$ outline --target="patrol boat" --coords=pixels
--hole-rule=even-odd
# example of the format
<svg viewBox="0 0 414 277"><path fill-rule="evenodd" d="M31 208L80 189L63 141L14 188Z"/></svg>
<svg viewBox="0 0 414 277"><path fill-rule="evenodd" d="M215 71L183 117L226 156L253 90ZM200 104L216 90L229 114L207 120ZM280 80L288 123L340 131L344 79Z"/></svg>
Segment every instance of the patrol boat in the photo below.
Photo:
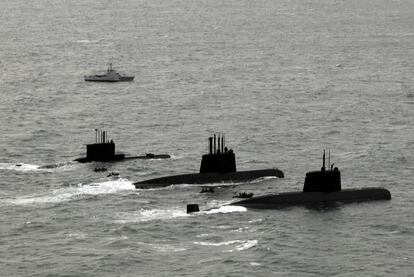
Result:
<svg viewBox="0 0 414 277"><path fill-rule="evenodd" d="M176 184L202 184L228 182L242 182L268 176L273 176L283 178L284 176L282 171L274 168L270 169L243 171L237 171L236 164L235 154L232 149L228 149L225 145L225 137L215 133L212 137L209 137L209 153L202 156L201 164L199 173L187 174L170 176L152 179L134 183L135 187L138 189L143 189L163 187Z"/></svg>
<svg viewBox="0 0 414 277"><path fill-rule="evenodd" d="M78 158L74 160L81 163L91 162L94 161L105 162L120 161L130 159L165 159L170 158L170 155L166 154L157 155L150 153L140 156L127 156L124 154L115 152L115 144L113 140L109 140L108 137L107 132L95 128L95 143L86 145L86 157Z"/></svg>
<svg viewBox="0 0 414 277"><path fill-rule="evenodd" d="M341 175L339 169L332 164L327 170L325 167L325 150L323 156L323 165L320 171L313 171L306 174L303 190L302 192L288 192L254 197L229 204L232 205L243 206L248 208L267 209L279 208L284 206L303 205L328 202L355 202L379 200L391 200L391 193L387 189L379 187L358 188L350 189L341 189Z"/></svg>
<svg viewBox="0 0 414 277"><path fill-rule="evenodd" d="M122 75L112 68L112 63L109 63L108 69L107 70L104 74L90 75L85 75L84 78L85 81L104 82L115 82L128 81L132 81L134 80L134 76L130 76Z"/></svg>

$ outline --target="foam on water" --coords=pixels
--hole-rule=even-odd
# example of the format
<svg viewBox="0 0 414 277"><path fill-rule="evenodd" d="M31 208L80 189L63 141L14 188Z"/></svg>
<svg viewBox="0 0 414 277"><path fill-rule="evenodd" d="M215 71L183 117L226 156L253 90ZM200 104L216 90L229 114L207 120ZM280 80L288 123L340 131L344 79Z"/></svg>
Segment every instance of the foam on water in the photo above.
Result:
<svg viewBox="0 0 414 277"><path fill-rule="evenodd" d="M239 206L223 206L218 208L217 208L209 210L210 211L201 212L207 214L225 213L242 212L246 212L247 210L247 208Z"/></svg>
<svg viewBox="0 0 414 277"><path fill-rule="evenodd" d="M78 184L77 186L61 188L48 192L41 194L26 196L18 197L14 199L5 200L4 202L14 205L30 205L43 204L56 203L74 200L87 197L91 195L110 194L130 190L135 190L134 186L133 186L131 181L124 179L120 178L120 179L102 182L86 184L87 185Z"/></svg>
<svg viewBox="0 0 414 277"><path fill-rule="evenodd" d="M100 42L100 40L95 40L81 39L82 40L78 40L75 42L80 43L87 44L91 44Z"/></svg>
<svg viewBox="0 0 414 277"><path fill-rule="evenodd" d="M230 202L218 201L214 200L206 205L208 207L217 206L221 206L217 208L211 208L206 211L202 211L197 213L187 214L185 208L181 207L177 207L162 209L141 209L137 211L130 213L118 213L119 219L115 221L120 224L135 222L146 222L156 220L169 220L174 218L187 217L192 215L196 215L217 214L223 213L244 212L248 210L244 207L236 206L224 206Z"/></svg>
<svg viewBox="0 0 414 277"><path fill-rule="evenodd" d="M31 164L17 163L0 163L0 170L12 170L24 172L33 171L38 171L40 166L38 165Z"/></svg>
<svg viewBox="0 0 414 277"><path fill-rule="evenodd" d="M187 249L182 247L178 247L170 244L150 244L154 249L160 252L179 252L186 251Z"/></svg>
<svg viewBox="0 0 414 277"><path fill-rule="evenodd" d="M226 252L228 252L241 251L249 249L257 245L258 241L256 240L231 240L233 241L215 242L194 242L194 244L203 246L224 247L232 245L236 245L231 249L225 249L221 251Z"/></svg>
<svg viewBox="0 0 414 277"><path fill-rule="evenodd" d="M78 163L72 162L63 162L61 163L52 164L44 165L40 165L21 163L0 163L0 170L10 170L22 172L31 172L35 171L44 172L53 172L57 170L70 170L74 168L74 166Z"/></svg>
<svg viewBox="0 0 414 277"><path fill-rule="evenodd" d="M115 221L122 224L126 223L141 222L146 222L156 220L168 220L173 218L189 216L184 209L179 207L174 208L160 209L141 209L132 213L118 213L119 219Z"/></svg>
<svg viewBox="0 0 414 277"><path fill-rule="evenodd" d="M253 184L261 182L265 180L279 179L279 177L275 176L263 176L265 177L260 177L252 180L249 182Z"/></svg>

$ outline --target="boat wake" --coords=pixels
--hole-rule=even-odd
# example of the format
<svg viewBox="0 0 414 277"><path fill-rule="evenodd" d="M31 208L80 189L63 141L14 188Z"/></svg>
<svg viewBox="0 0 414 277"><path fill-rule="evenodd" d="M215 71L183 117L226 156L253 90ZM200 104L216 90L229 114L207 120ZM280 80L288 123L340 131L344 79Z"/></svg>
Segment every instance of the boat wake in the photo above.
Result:
<svg viewBox="0 0 414 277"><path fill-rule="evenodd" d="M131 181L125 179L121 179L107 181L98 183L92 183L84 185L83 184L79 184L75 186L65 187L41 194L25 196L20 197L13 199L5 199L4 203L7 203L13 205L33 205L52 204L70 201L85 199L89 198L91 196L106 194L112 194L124 191L132 190L136 191Z"/></svg>
<svg viewBox="0 0 414 277"><path fill-rule="evenodd" d="M223 213L244 212L248 210L244 207L240 206L224 206L230 202L218 201L213 201L205 205L206 207L211 209L197 213L191 214L187 214L185 209L181 206L163 209L141 209L137 211L133 212L126 212L118 213L117 215L119 219L114 222L124 224L128 223L145 222L157 220L170 220L175 218L186 217L197 215L207 215ZM212 207L218 207L216 208L210 208Z"/></svg>
<svg viewBox="0 0 414 277"><path fill-rule="evenodd" d="M201 212L199 213L202 214L208 214L225 213L242 212L246 212L247 210L247 208L240 206L220 206L222 207L214 208L207 211Z"/></svg>
<svg viewBox="0 0 414 277"><path fill-rule="evenodd" d="M69 161L70 162L65 162L46 165L40 165L21 163L0 163L0 170L10 170L22 172L31 172L35 171L46 172L52 172L58 170L56 169L63 170L71 170L76 164L75 162Z"/></svg>
<svg viewBox="0 0 414 277"><path fill-rule="evenodd" d="M118 213L119 220L116 220L116 223L126 224L124 223L146 222L156 220L167 220L169 219L188 216L185 210L181 207L173 207L175 208L163 209L142 209L138 211L130 213Z"/></svg>
<svg viewBox="0 0 414 277"><path fill-rule="evenodd" d="M220 247L225 248L221 251L223 252L228 252L241 251L249 249L257 245L258 241L256 240L231 240L233 241L215 242L194 242L194 244L203 246L214 247ZM226 249L230 247L230 249Z"/></svg>

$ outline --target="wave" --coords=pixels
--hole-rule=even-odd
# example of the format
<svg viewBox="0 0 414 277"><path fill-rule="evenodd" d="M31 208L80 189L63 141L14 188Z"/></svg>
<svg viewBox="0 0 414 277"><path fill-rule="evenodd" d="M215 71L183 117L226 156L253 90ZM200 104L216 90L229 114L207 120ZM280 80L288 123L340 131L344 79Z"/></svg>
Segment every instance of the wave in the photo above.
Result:
<svg viewBox="0 0 414 277"><path fill-rule="evenodd" d="M279 177L275 176L264 176L262 177L261 177L251 180L249 183L253 184L262 182L262 181L275 179L279 179Z"/></svg>
<svg viewBox="0 0 414 277"><path fill-rule="evenodd" d="M138 211L131 213L118 213L119 219L115 221L122 224L126 223L145 222L156 220L165 220L173 218L189 216L183 208L179 207L164 209L142 209Z"/></svg>
<svg viewBox="0 0 414 277"><path fill-rule="evenodd" d="M240 206L222 206L220 207L211 209L207 211L201 212L203 214L208 214L225 213L242 212L246 212L247 210L247 208Z"/></svg>
<svg viewBox="0 0 414 277"><path fill-rule="evenodd" d="M148 244L151 246L156 250L160 252L179 252L186 251L187 249L182 247L178 247L173 245L167 244Z"/></svg>
<svg viewBox="0 0 414 277"><path fill-rule="evenodd" d="M121 178L117 180L113 180L97 183L92 183L84 185L83 184L79 184L75 186L61 188L56 190L39 195L34 195L18 197L14 199L5 200L4 202L14 205L26 205L49 204L64 202L82 199L92 195L111 194L123 191L131 190L135 190L135 188L129 180Z"/></svg>
<svg viewBox="0 0 414 277"><path fill-rule="evenodd" d="M76 43L80 43L89 44L98 43L101 41L99 40L93 40L83 39L79 39L81 40L77 40Z"/></svg>
<svg viewBox="0 0 414 277"><path fill-rule="evenodd" d="M36 171L38 170L40 166L38 165L31 164L17 163L16 164L10 163L0 163L0 170L12 170L25 172L30 171Z"/></svg>
<svg viewBox="0 0 414 277"><path fill-rule="evenodd" d="M169 220L173 218L187 217L192 216L200 216L214 214L225 213L240 212L244 212L248 210L244 207L238 206L225 206L231 202L225 201L227 202L222 201L214 200L206 204L207 211L202 211L197 213L187 214L186 210L182 206L163 209L140 209L139 211L124 213L118 213L119 219L114 222L123 224L127 223L146 222L156 220Z"/></svg>
<svg viewBox="0 0 414 277"><path fill-rule="evenodd" d="M31 172L35 171L46 172L52 172L58 169L61 170L69 170L73 168L71 167L75 165L78 163L71 161L69 162L65 162L52 164L44 165L29 164L23 163L0 163L0 170L10 170L24 172Z"/></svg>
<svg viewBox="0 0 414 277"><path fill-rule="evenodd" d="M249 249L257 245L258 241L256 240L234 240L230 241L226 241L222 242L215 243L217 242L194 242L194 244L204 246L223 247L231 245L235 245L235 247L231 249L226 249L222 251L224 252L228 252L241 251Z"/></svg>

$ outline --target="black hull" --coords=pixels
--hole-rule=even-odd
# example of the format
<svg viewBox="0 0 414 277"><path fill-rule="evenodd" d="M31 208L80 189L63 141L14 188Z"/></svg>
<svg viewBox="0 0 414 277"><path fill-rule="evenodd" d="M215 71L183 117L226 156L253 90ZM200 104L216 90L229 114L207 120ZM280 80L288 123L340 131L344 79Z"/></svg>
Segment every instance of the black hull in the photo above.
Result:
<svg viewBox="0 0 414 277"><path fill-rule="evenodd" d="M171 158L171 156L167 154L161 154L159 155L154 155L148 156L150 155L139 156L127 157L124 159L167 159Z"/></svg>
<svg viewBox="0 0 414 277"><path fill-rule="evenodd" d="M264 170L258 170L246 171L223 173L203 173L189 174L179 175L157 178L135 183L134 184L137 189L144 189L164 187L171 185L178 184L206 184L210 183L231 182L241 182L253 180L262 177L274 176L276 177L283 178L284 176L283 172L277 169L266 169Z"/></svg>
<svg viewBox="0 0 414 277"><path fill-rule="evenodd" d="M232 203L229 205L243 206L247 208L264 209L275 209L288 206L304 205L327 202L356 202L380 200L391 200L391 194L387 189L381 188L362 188L360 189L346 189L334 192L289 192L277 194L255 197Z"/></svg>
<svg viewBox="0 0 414 277"><path fill-rule="evenodd" d="M85 78L85 81L90 82L118 82L133 81L134 79L134 77L123 77L117 80L105 79L99 79Z"/></svg>
<svg viewBox="0 0 414 277"><path fill-rule="evenodd" d="M159 155L155 155L147 156L149 155L137 156L126 156L123 154L118 154L117 156L116 154L113 158L109 159L93 160L85 157L76 159L74 160L81 163L87 163L95 161L98 162L114 162L127 160L138 159L166 159L170 158L170 155L164 154Z"/></svg>

